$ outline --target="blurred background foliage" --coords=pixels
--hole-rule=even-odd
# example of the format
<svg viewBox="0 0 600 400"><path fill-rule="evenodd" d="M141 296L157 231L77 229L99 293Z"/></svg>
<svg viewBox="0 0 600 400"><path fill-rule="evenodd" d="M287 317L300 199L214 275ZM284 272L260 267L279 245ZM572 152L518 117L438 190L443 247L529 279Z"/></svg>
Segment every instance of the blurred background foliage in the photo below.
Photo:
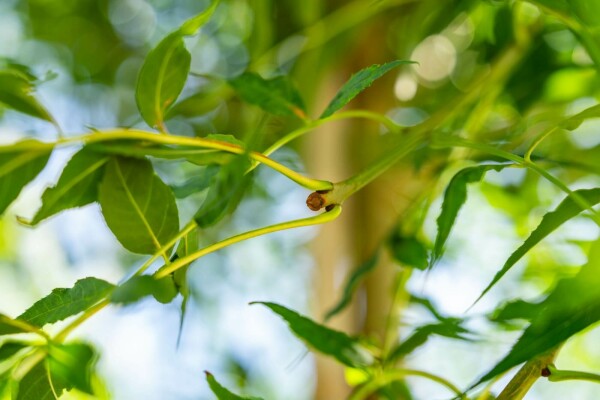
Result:
<svg viewBox="0 0 600 400"><path fill-rule="evenodd" d="M599 102L600 5L597 1L395 0L226 0L198 36L184 39L192 54L192 71L178 103L168 112L168 130L181 135L232 134L241 139L254 138L261 149L301 124L297 119L264 115L258 108L241 102L224 80L250 69L266 77L289 74L304 98L310 115L316 115L354 71L395 59L410 59L419 62L384 76L350 106L382 113L408 129L428 120L438 136L453 133L522 154L534 138L563 119ZM206 369L220 376L228 387L274 399L343 399L352 380L340 367L305 352L304 347L276 320L262 310L246 307L248 300L273 300L319 318L339 299L344 281L352 269L371 257L391 235L392 250L407 237L431 248L443 190L454 173L474 160L491 158L473 150L423 148L351 200L339 222L319 232L306 228L247 241L198 261L191 270L193 303L177 348L178 305L159 306L151 301L101 313L77 332L100 349L98 386L113 399L211 399L200 372ZM137 113L134 92L137 74L147 52L185 19L208 7L206 0L3 0L0 4L0 64L28 66L27 72L40 79L37 94L67 135L114 126L148 128ZM507 257L560 199L560 191L530 171L511 168L488 173L483 183L469 186L469 199L452 231L444 258L431 274L414 269L407 286L412 293L431 300L444 315L462 316ZM142 259L121 249L101 220L97 205L66 213L31 230L18 225L13 217L36 210L42 189L54 180L71 151L61 149L52 159L50 166L25 192L0 223L0 311L14 316L55 287L70 287L75 279L92 275L115 282ZM598 227L584 215L564 225L532 251L483 301L467 314L465 324L479 335L474 343L434 336L405 361L407 365L437 372L464 388L508 350L518 334L514 324L494 325L486 317L501 302L517 298L534 299L585 262L590 243L598 239ZM354 121L329 124L273 156L282 162L319 179L341 180L362 168L389 144L389 135L370 121ZM307 193L267 169L259 169L254 185L233 216L201 234L205 245L229 234L306 214L303 203ZM537 148L535 157L572 188L598 186L600 166L600 119L590 119L571 129L558 129ZM405 278L407 259L394 260L393 250L368 277L349 309L331 324L349 332L381 337L390 304L392 285L402 263ZM558 359L564 368L600 371L600 331L592 329L570 340ZM49 140L55 134L51 125L8 110L1 110L0 140L7 143L29 135ZM588 383L550 383L538 382L527 399L600 398L600 389ZM413 327L432 322L430 313L413 301L397 311L400 337L409 337ZM167 183L177 186L206 171L194 166L161 162L156 167ZM448 393L424 380L408 380L405 399L443 398ZM203 191L182 201L182 220L187 220L204 198Z"/></svg>

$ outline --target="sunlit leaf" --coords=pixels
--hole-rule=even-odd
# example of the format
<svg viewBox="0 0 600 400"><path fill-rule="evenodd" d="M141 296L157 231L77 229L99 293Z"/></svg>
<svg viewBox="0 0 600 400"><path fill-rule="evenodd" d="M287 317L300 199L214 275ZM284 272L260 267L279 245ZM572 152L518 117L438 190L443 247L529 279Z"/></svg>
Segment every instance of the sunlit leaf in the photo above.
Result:
<svg viewBox="0 0 600 400"><path fill-rule="evenodd" d="M235 394L230 391L224 387L216 380L212 374L205 370L206 379L212 392L217 398L217 400L263 400L258 397L243 397Z"/></svg>
<svg viewBox="0 0 600 400"><path fill-rule="evenodd" d="M377 251L374 255L354 270L348 279L344 287L342 297L335 306L330 309L325 316L325 320L328 320L342 311L349 305L355 292L363 278L377 266L379 255Z"/></svg>
<svg viewBox="0 0 600 400"><path fill-rule="evenodd" d="M229 81L231 85L237 92L242 99L249 103L254 104L260 107L264 110L275 115L286 116L296 116L302 118L306 118L306 110L303 101L298 92L289 79L284 76L280 76L270 79L264 79L259 75L251 72L247 72Z"/></svg>
<svg viewBox="0 0 600 400"><path fill-rule="evenodd" d="M373 65L358 72L351 77L344 85L329 104L323 113L319 118L325 118L333 114L344 106L360 93L371 85L373 82L393 69L403 64L415 63L412 61L407 61L397 60L380 65Z"/></svg>
<svg viewBox="0 0 600 400"><path fill-rule="evenodd" d="M269 302L254 302L250 304L261 304L269 308L284 319L288 324L292 332L312 348L322 353L333 357L346 366L355 367L363 367L372 363L374 359L365 346L357 339L349 336L342 332L325 327L298 313L283 306Z"/></svg>
<svg viewBox="0 0 600 400"><path fill-rule="evenodd" d="M122 245L127 249L135 253L152 254L157 251L179 232L179 217L174 195L171 190L154 172L151 164L148 160L120 157L113 157L107 164L103 179L99 187L99 202L101 206L103 215L110 229Z"/></svg>
<svg viewBox="0 0 600 400"><path fill-rule="evenodd" d="M478 298L477 301L483 297L526 253L543 239L563 224L579 214L583 211L580 205L574 201L572 196L567 196L558 206L555 210L546 214L538 226L518 249L513 252L500 270L496 274L489 285L487 286ZM574 192L592 206L600 203L600 189L581 189Z"/></svg>
<svg viewBox="0 0 600 400"><path fill-rule="evenodd" d="M47 359L49 371L54 381L58 380L64 383L65 389L69 390L75 388L85 393L93 394L91 383L91 379L93 368L96 358L94 350L89 345L81 343L75 343L73 344L51 344L48 348L48 355Z"/></svg>
<svg viewBox="0 0 600 400"><path fill-rule="evenodd" d="M102 177L104 164L109 160L109 156L84 149L74 155L65 167L55 187L47 188L42 196L42 205L31 222L32 226L47 218L66 209L84 206L97 200L98 189L98 185Z"/></svg>
<svg viewBox="0 0 600 400"><path fill-rule="evenodd" d="M451 180L445 190L441 213L437 219L437 224L438 230L432 254L432 258L430 266L433 266L443 253L444 247L453 226L460 210L466 201L467 197L467 185L481 180L486 173L491 170L499 171L509 165L481 165L467 168L458 172Z"/></svg>
<svg viewBox="0 0 600 400"><path fill-rule="evenodd" d="M164 304L171 302L177 294L177 290L173 281L172 277L169 276L161 279L157 279L149 275L135 276L116 288L111 294L111 302L121 304L128 304L136 302L148 296L152 296L158 301Z"/></svg>
<svg viewBox="0 0 600 400"><path fill-rule="evenodd" d="M428 254L427 249L423 243L413 236L405 236L398 234L393 234L388 241L394 259L403 265L409 267L411 267L422 270L426 269L428 265Z"/></svg>
<svg viewBox="0 0 600 400"><path fill-rule="evenodd" d="M549 351L572 336L600 320L600 259L600 241L596 241L590 253L588 262L575 277L561 280L547 298L538 305L530 324L507 355L493 368L480 379L474 386L491 379L517 365L545 352Z"/></svg>
<svg viewBox="0 0 600 400"><path fill-rule="evenodd" d="M46 324L56 322L84 311L101 300L112 290L114 286L106 281L91 277L88 277L77 281L72 288L59 288L55 289L47 296L39 300L18 317L18 319L38 327L41 327Z"/></svg>
<svg viewBox="0 0 600 400"><path fill-rule="evenodd" d="M181 33L176 31L164 38L147 56L140 70L136 87L136 100L139 111L148 125L165 131L164 125L165 113L178 97L184 87L189 71L191 60L191 55L185 47Z"/></svg>
<svg viewBox="0 0 600 400"><path fill-rule="evenodd" d="M4 70L0 70L0 106L2 105L37 118L45 120L54 124L56 122L48 112L37 100L32 94L34 87L30 78L21 72L14 69L8 69Z"/></svg>
<svg viewBox="0 0 600 400"><path fill-rule="evenodd" d="M0 214L4 213L7 207L17 198L23 187L35 178L44 168L50 156L52 149L47 147L33 150L24 145L31 143L40 143L32 140L28 140L18 143L14 146L14 150L4 151L0 152Z"/></svg>
<svg viewBox="0 0 600 400"><path fill-rule="evenodd" d="M211 4L205 10L198 14L190 18L184 22L181 26L179 30L182 35L192 35L196 34L199 29L208 22L209 19L211 18L220 2L220 0L213 0Z"/></svg>

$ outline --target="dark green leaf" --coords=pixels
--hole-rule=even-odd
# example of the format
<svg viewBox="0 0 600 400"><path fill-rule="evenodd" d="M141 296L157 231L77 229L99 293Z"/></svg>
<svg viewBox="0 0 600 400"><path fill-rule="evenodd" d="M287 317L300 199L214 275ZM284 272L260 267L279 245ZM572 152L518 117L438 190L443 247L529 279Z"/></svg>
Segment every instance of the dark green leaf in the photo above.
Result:
<svg viewBox="0 0 600 400"><path fill-rule="evenodd" d="M14 69L0 70L0 104L25 114L48 121L55 124L55 121L45 108L38 102L32 94L34 88L30 78L21 72Z"/></svg>
<svg viewBox="0 0 600 400"><path fill-rule="evenodd" d="M52 388L56 391L57 395L62 394L64 387L62 383L53 379L52 384L48 381L49 375L46 369L45 361L42 361L32 368L23 378L19 383L18 393L15 400L56 400Z"/></svg>
<svg viewBox="0 0 600 400"><path fill-rule="evenodd" d="M413 61L405 61L397 60L381 65L373 65L360 71L352 76L344 85L332 100L323 113L320 118L325 118L333 114L344 106L360 93L371 85L376 80L388 72L400 65L414 63Z"/></svg>
<svg viewBox="0 0 600 400"><path fill-rule="evenodd" d="M77 281L72 288L59 288L55 289L47 296L38 301L17 318L38 327L41 327L46 324L56 322L78 313L84 311L104 298L115 286L103 280L97 279L92 277L88 277Z"/></svg>
<svg viewBox="0 0 600 400"><path fill-rule="evenodd" d="M347 281L344 287L342 298L339 300L337 304L328 311L325 317L326 321L339 313L350 304L354 293L358 287L362 279L377 266L379 255L377 251L374 255L354 270L352 274Z"/></svg>
<svg viewBox="0 0 600 400"><path fill-rule="evenodd" d="M494 322L503 323L519 319L531 321L539 309L539 304L525 301L523 300L516 300L504 304L494 311L490 318L490 320Z"/></svg>
<svg viewBox="0 0 600 400"><path fill-rule="evenodd" d="M131 278L123 284L115 288L111 295L111 303L130 304L138 301L147 296L152 296L158 301L164 304L171 302L177 294L177 290L171 276L160 279L156 279L148 274Z"/></svg>
<svg viewBox="0 0 600 400"><path fill-rule="evenodd" d="M32 140L28 140L20 142L4 151L0 152L0 214L4 213L6 209L17 197L25 185L34 179L44 168L50 156L52 149L47 147L38 149L28 149L28 144L37 143L42 144Z"/></svg>
<svg viewBox="0 0 600 400"><path fill-rule="evenodd" d="M9 341L1 344L0 347L0 362L1 362L11 357L21 350L25 348L29 347L29 344L20 342Z"/></svg>
<svg viewBox="0 0 600 400"><path fill-rule="evenodd" d="M216 395L218 400L262 400L261 398L255 397L245 397L239 396L233 393L224 387L216 380L212 374L207 371L205 371L207 381L212 392Z"/></svg>
<svg viewBox="0 0 600 400"><path fill-rule="evenodd" d="M94 350L88 345L79 343L74 344L52 344L49 346L48 359L48 367L54 383L54 381L64 382L65 389L69 390L75 388L85 393L92 394L91 379L93 368L96 358Z"/></svg>
<svg viewBox="0 0 600 400"><path fill-rule="evenodd" d="M165 114L168 109L177 99L183 88L189 72L191 57L184 44L183 38L180 32L176 31L164 38L147 56L140 70L136 87L136 102L141 115L149 126L158 128L162 131L166 130L164 124Z"/></svg>
<svg viewBox="0 0 600 400"><path fill-rule="evenodd" d="M74 155L65 167L55 187L47 188L42 196L42 205L31 222L33 226L46 218L66 209L84 206L97 200L98 186L103 174L103 167L109 159L109 156L84 149Z"/></svg>
<svg viewBox="0 0 600 400"><path fill-rule="evenodd" d="M567 196L559 205L555 210L546 214L538 226L518 249L513 252L501 269L494 277L491 282L484 290L478 298L477 301L483 297L512 267L518 261L532 248L561 225L579 214L583 211L579 205L573 200L572 196ZM573 192L582 198L592 206L600 203L600 189L580 189Z"/></svg>
<svg viewBox="0 0 600 400"><path fill-rule="evenodd" d="M300 95L289 79L284 76L280 76L270 79L265 79L255 73L247 72L229 81L231 85L237 92L242 99L249 103L254 104L260 107L264 110L272 114L282 116L296 116L303 119L306 118L306 110L304 104Z"/></svg>
<svg viewBox="0 0 600 400"><path fill-rule="evenodd" d="M211 182L210 187L205 200L195 215L194 218L199 227L204 228L213 225L230 213L235 209L241 200L242 196L249 184L251 179L251 174L245 174L248 164L247 158L243 156L239 156L234 159L228 164L220 169Z"/></svg>
<svg viewBox="0 0 600 400"><path fill-rule="evenodd" d="M194 194L199 193L209 188L209 187L219 170L218 166L207 166L207 167L181 185L175 186L171 186L174 194L176 198L185 198L189 196Z"/></svg>
<svg viewBox="0 0 600 400"><path fill-rule="evenodd" d="M424 244L422 243L414 236L408 237L397 234L390 236L389 244L394 259L405 266L416 268L424 271L428 265L428 253Z"/></svg>
<svg viewBox="0 0 600 400"><path fill-rule="evenodd" d="M500 361L495 367L481 378L474 386L493 378L515 366L536 356L551 350L572 336L600 320L600 256L600 241L596 241L590 253L588 262L575 277L561 280L547 298L539 304L530 324L505 358Z"/></svg>
<svg viewBox="0 0 600 400"><path fill-rule="evenodd" d="M250 304L260 304L264 305L283 318L288 324L292 332L311 347L322 353L333 357L346 366L358 368L367 366L373 362L374 358L358 339L353 338L342 332L333 330L315 322L308 318L301 315L296 312L285 307L271 302L254 302Z"/></svg>
<svg viewBox="0 0 600 400"><path fill-rule="evenodd" d="M171 190L154 172L151 164L148 160L120 157L114 157L108 162L104 176L99 188L99 200L103 215L110 229L122 245L132 252L152 255L179 232L179 218L174 196Z"/></svg>
<svg viewBox="0 0 600 400"><path fill-rule="evenodd" d="M410 302L414 304L418 304L426 308L437 320L442 321L448 319L438 311L436 307L429 299L411 294L410 297Z"/></svg>
<svg viewBox="0 0 600 400"><path fill-rule="evenodd" d="M453 177L445 190L441 213L437 219L438 230L435 242L430 266L433 266L443 253L444 246L460 210L467 198L467 184L480 181L487 172L493 170L499 171L509 165L480 165L467 168L460 171Z"/></svg>
<svg viewBox="0 0 600 400"><path fill-rule="evenodd" d="M435 335L456 339L465 340L470 340L465 334L469 334L469 331L461 326L462 320L455 318L447 318L445 321L433 324L426 325L416 328L414 332L407 338L400 343L389 355L387 361L392 362L402 358L408 354L412 353L417 348L426 343L430 336Z"/></svg>

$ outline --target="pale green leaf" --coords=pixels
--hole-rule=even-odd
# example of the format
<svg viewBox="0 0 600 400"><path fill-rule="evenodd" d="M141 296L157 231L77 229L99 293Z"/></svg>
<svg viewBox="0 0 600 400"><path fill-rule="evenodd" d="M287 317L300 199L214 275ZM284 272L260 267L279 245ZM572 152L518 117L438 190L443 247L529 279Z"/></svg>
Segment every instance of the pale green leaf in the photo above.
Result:
<svg viewBox="0 0 600 400"><path fill-rule="evenodd" d="M56 398L53 392L52 387L58 395L62 394L64 387L60 382L52 380L52 385L49 380L49 375L44 360L32 368L23 378L19 383L18 393L17 394L15 400L55 400Z"/></svg>
<svg viewBox="0 0 600 400"><path fill-rule="evenodd" d="M330 116L343 107L364 90L370 86L373 82L393 69L403 64L415 63L412 61L407 61L397 60L380 65L373 65L359 71L350 78L339 91L329 104L323 113L320 117L322 119Z"/></svg>
<svg viewBox="0 0 600 400"><path fill-rule="evenodd" d="M210 19L220 2L220 0L213 0L209 7L207 9L193 17L190 18L181 25L179 32L183 35L192 35L196 34L199 29Z"/></svg>
<svg viewBox="0 0 600 400"><path fill-rule="evenodd" d="M75 343L71 344L51 344L48 348L47 366L53 381L58 381L63 382L66 390L70 390L75 388L85 393L93 394L91 382L91 378L96 358L93 348L86 344L80 343Z"/></svg>
<svg viewBox="0 0 600 400"><path fill-rule="evenodd" d="M154 172L151 164L148 160L120 157L114 157L108 162L104 176L99 188L99 200L103 215L110 229L122 245L131 252L146 254L153 254L178 233L179 229L178 211L172 191Z"/></svg>
<svg viewBox="0 0 600 400"><path fill-rule="evenodd" d="M183 88L189 72L191 57L184 44L183 37L179 31L175 31L163 39L147 56L140 70L136 87L136 100L139 111L148 125L165 131L164 122L166 112L178 97Z"/></svg>
<svg viewBox="0 0 600 400"><path fill-rule="evenodd" d="M86 310L104 298L112 290L114 286L106 281L91 277L88 277L77 281L72 288L59 288L55 289L47 296L39 300L18 317L19 320L24 321L34 326L41 327L46 324L57 322Z"/></svg>
<svg viewBox="0 0 600 400"><path fill-rule="evenodd" d="M306 110L302 98L288 77L284 76L280 76L270 79L264 79L259 75L251 72L247 72L229 81L230 85L235 89L241 98L247 102L258 106L264 110L272 114L282 116L296 116L303 119L306 118Z"/></svg>
<svg viewBox="0 0 600 400"><path fill-rule="evenodd" d="M17 198L23 187L35 178L44 168L50 156L52 149L48 147L44 148L34 149L27 148L27 144L36 143L42 143L31 140L27 140L10 147L15 149L13 151L9 148L5 151L0 152L0 214L4 213L7 207Z"/></svg>
<svg viewBox="0 0 600 400"><path fill-rule="evenodd" d="M235 394L230 391L224 387L216 380L212 374L205 370L206 379L212 392L217 398L217 400L262 400L261 398L255 397L243 397Z"/></svg>
<svg viewBox="0 0 600 400"><path fill-rule="evenodd" d="M546 214L538 226L518 249L513 252L500 270L496 274L490 283L484 290L478 298L477 301L485 295L526 253L543 239L563 224L579 214L583 211L580 205L574 201L572 196L567 196L557 207L555 210ZM580 189L573 192L582 198L592 206L600 203L600 189Z"/></svg>
<svg viewBox="0 0 600 400"><path fill-rule="evenodd" d="M171 187L176 198L185 198L189 196L203 191L209 188L212 182L219 170L218 166L209 165L197 174L180 185L172 185Z"/></svg>
<svg viewBox="0 0 600 400"><path fill-rule="evenodd" d="M64 169L55 187L47 188L42 196L42 205L30 223L34 225L47 218L66 209L84 206L97 200L98 185L102 177L104 166L109 159L108 155L97 153L84 148L73 156Z"/></svg>
<svg viewBox="0 0 600 400"><path fill-rule="evenodd" d="M369 366L374 360L373 356L363 344L357 339L349 336L342 332L328 328L326 326L319 324L304 316L283 306L269 302L254 302L250 304L261 304L269 308L285 320L293 333L311 347L322 353L333 357L346 366L357 368Z"/></svg>

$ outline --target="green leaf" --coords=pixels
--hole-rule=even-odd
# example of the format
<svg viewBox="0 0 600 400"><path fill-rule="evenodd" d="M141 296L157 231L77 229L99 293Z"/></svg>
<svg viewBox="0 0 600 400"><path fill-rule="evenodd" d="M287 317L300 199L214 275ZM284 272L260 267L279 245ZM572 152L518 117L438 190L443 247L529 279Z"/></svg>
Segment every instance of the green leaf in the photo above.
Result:
<svg viewBox="0 0 600 400"><path fill-rule="evenodd" d="M182 300L180 312L180 320L177 343L179 345L181 337L189 299L190 297L190 290L188 282L188 272L190 264L187 264L173 273L173 281L178 291L182 296ZM193 229L181 240L172 261L176 259L185 257L197 251L199 247L198 233L198 229Z"/></svg>
<svg viewBox="0 0 600 400"><path fill-rule="evenodd" d="M29 144L36 143L41 145L41 143L33 140L28 140L20 142L4 151L0 152L0 214L4 213L6 209L18 196L22 189L42 171L46 164L50 156L52 149L48 147L44 148L36 149L27 148Z"/></svg>
<svg viewBox="0 0 600 400"><path fill-rule="evenodd" d="M353 338L342 332L333 330L315 322L308 318L299 314L298 313L283 306L269 302L254 302L250 304L261 304L269 308L284 319L288 324L292 332L307 344L316 350L322 353L333 357L346 366L357 368L368 366L375 360L368 350L358 339Z"/></svg>
<svg viewBox="0 0 600 400"><path fill-rule="evenodd" d="M438 323L421 326L415 329L413 333L409 337L405 339L395 348L391 352L386 361L391 362L398 360L411 353L416 349L426 343L430 336L434 335L463 340L470 340L465 334L471 333L468 330L461 326L462 320L457 318L448 318L445 320Z"/></svg>
<svg viewBox="0 0 600 400"><path fill-rule="evenodd" d="M193 17L190 18L181 25L179 32L183 35L192 35L196 34L199 29L210 19L220 2L220 0L213 0L209 7L207 9Z"/></svg>
<svg viewBox="0 0 600 400"><path fill-rule="evenodd" d="M506 163L502 165L480 165L463 169L454 176L449 183L445 191L441 212L437 220L438 230L432 254L432 258L430 266L434 265L443 253L444 246L461 208L466 201L467 197L467 185L481 180L486 173L491 170L499 171L508 166Z"/></svg>
<svg viewBox="0 0 600 400"><path fill-rule="evenodd" d="M206 379L212 392L216 395L218 400L263 400L258 397L242 397L235 394L230 391L221 385L214 377L209 371L205 371Z"/></svg>
<svg viewBox="0 0 600 400"><path fill-rule="evenodd" d="M489 318L492 322L503 323L519 319L532 321L539 308L539 304L518 299L514 301L508 302L503 304L492 313Z"/></svg>
<svg viewBox="0 0 600 400"><path fill-rule="evenodd" d="M34 225L45 219L66 209L84 206L97 200L98 194L98 185L102 177L103 169L110 156L93 152L84 148L73 156L64 169L55 187L47 188L42 196L42 205L30 223Z"/></svg>
<svg viewBox="0 0 600 400"><path fill-rule="evenodd" d="M34 87L29 77L21 72L14 69L8 69L6 70L0 70L0 104L20 112L55 124L55 121L45 108L40 104L32 94Z"/></svg>
<svg viewBox="0 0 600 400"><path fill-rule="evenodd" d="M174 196L171 190L154 172L149 160L120 157L113 157L108 163L103 179L99 187L99 201L103 214L108 226L119 241L125 248L135 253L153 254L178 233L179 229L179 218Z"/></svg>
<svg viewBox="0 0 600 400"><path fill-rule="evenodd" d="M305 120L306 117L306 110L302 98L287 76L280 76L270 79L264 79L256 73L246 72L241 75L229 81L230 85L234 88L242 99L251 104L257 105L264 110L272 114L282 116L295 116Z"/></svg>
<svg viewBox="0 0 600 400"><path fill-rule="evenodd" d="M211 183L220 169L218 167L213 165L214 166L208 166L199 173L188 180L181 185L171 186L171 187L176 198L185 198L189 196L194 194L199 193L209 188Z"/></svg>
<svg viewBox="0 0 600 400"><path fill-rule="evenodd" d="M382 65L373 65L367 68L361 70L350 78L339 91L329 104L320 117L322 119L330 116L343 107L359 94L371 85L376 80L384 75L388 72L402 64L410 64L415 62L409 61L396 60Z"/></svg>
<svg viewBox="0 0 600 400"><path fill-rule="evenodd" d="M399 234L395 234L390 237L389 244L394 259L403 265L406 266L423 270L427 269L428 263L428 254L427 249L423 243L413 236L403 236Z"/></svg>
<svg viewBox="0 0 600 400"><path fill-rule="evenodd" d="M555 210L546 214L538 226L518 249L513 252L500 270L496 274L489 285L483 291L476 301L479 301L526 253L543 239L563 224L579 214L584 210L574 201L572 196L568 196L561 202ZM592 206L600 203L600 189L581 189L573 192L582 198Z"/></svg>
<svg viewBox="0 0 600 400"><path fill-rule="evenodd" d="M600 321L600 260L600 241L596 241L590 253L588 262L575 277L561 280L547 298L539 304L530 324L507 355L493 368L478 381L473 387L493 378L515 366L536 356L549 351L580 331Z"/></svg>
<svg viewBox="0 0 600 400"><path fill-rule="evenodd" d="M93 394L91 383L91 378L96 358L93 348L86 344L78 343L73 344L50 344L48 354L48 367L53 380L58 380L64 383L67 390L75 388L85 393Z"/></svg>
<svg viewBox="0 0 600 400"><path fill-rule="evenodd" d="M32 368L23 378L19 383L19 388L15 400L56 400L52 387L60 397L64 389L62 382L53 380L51 384L49 380L49 375L46 368L46 363L42 361Z"/></svg>
<svg viewBox="0 0 600 400"><path fill-rule="evenodd" d="M22 314L17 318L37 327L41 327L46 324L60 321L68 317L84 311L104 298L115 286L103 280L91 277L88 277L77 281L72 288L59 288L55 289L47 296L36 302Z"/></svg>
<svg viewBox="0 0 600 400"><path fill-rule="evenodd" d="M248 159L243 155L235 158L228 164L220 169L211 182L209 190L203 203L194 216L194 219L200 228L205 228L215 224L228 214L235 210L251 180L251 174L245 174L248 164Z"/></svg>
<svg viewBox="0 0 600 400"><path fill-rule="evenodd" d="M11 357L17 353L21 350L30 346L28 343L17 342L13 341L8 341L0 344L0 362L1 362Z"/></svg>
<svg viewBox="0 0 600 400"><path fill-rule="evenodd" d="M191 63L191 55L185 47L181 33L177 30L164 38L147 56L140 70L136 86L136 102L141 115L149 126L165 131L164 122L166 112L179 96L185 84Z"/></svg>
<svg viewBox="0 0 600 400"><path fill-rule="evenodd" d="M356 268L348 279L344 287L342 297L335 306L332 307L327 313L325 317L326 321L343 311L350 303L354 293L358 287L362 279L377 266L379 256L379 252L377 252L362 264Z"/></svg>
<svg viewBox="0 0 600 400"><path fill-rule="evenodd" d="M177 294L177 290L171 276L156 280L153 276L147 275L133 277L121 285L115 288L111 295L111 302L122 304L130 304L138 301L147 296L152 296L161 303L166 304L172 301Z"/></svg>

